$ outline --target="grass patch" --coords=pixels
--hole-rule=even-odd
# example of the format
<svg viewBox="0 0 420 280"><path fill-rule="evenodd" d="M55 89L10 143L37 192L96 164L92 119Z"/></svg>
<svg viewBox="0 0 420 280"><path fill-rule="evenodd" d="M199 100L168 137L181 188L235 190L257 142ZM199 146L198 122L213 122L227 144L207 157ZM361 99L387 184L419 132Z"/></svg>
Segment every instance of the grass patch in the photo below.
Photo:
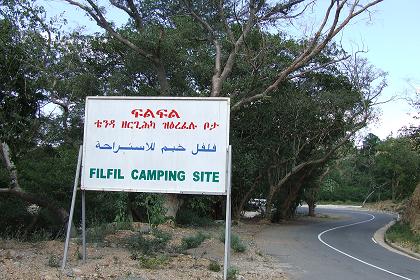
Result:
<svg viewBox="0 0 420 280"><path fill-rule="evenodd" d="M201 232L198 232L198 233L192 236L183 237L182 240L182 249L186 250L189 249L198 247L203 241L209 238L209 236Z"/></svg>
<svg viewBox="0 0 420 280"><path fill-rule="evenodd" d="M148 256L141 256L139 259L140 265L142 268L151 269L158 269L162 267L168 263L169 259L169 257L165 255L160 255L152 257Z"/></svg>
<svg viewBox="0 0 420 280"><path fill-rule="evenodd" d="M416 234L412 232L409 225L400 221L395 224L387 231L385 235L387 239L391 242L396 243L402 246L403 247L408 248L418 253L420 252L420 234Z"/></svg>

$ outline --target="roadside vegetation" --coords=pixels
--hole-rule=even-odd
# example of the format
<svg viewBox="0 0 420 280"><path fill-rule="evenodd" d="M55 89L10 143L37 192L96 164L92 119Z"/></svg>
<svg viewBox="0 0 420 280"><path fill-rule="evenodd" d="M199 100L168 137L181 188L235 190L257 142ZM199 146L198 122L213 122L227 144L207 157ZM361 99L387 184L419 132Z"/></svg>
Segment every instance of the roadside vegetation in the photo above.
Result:
<svg viewBox="0 0 420 280"><path fill-rule="evenodd" d="M416 253L420 253L420 234L415 232L411 229L409 224L400 221L395 224L387 231L385 236L387 240L400 246L408 249Z"/></svg>
<svg viewBox="0 0 420 280"><path fill-rule="evenodd" d="M397 203L409 199L413 192L418 181L420 181L420 156L418 142L415 131L407 130L401 130L401 135L397 137L384 140L380 140L377 136L370 134L365 137L360 147L348 146L342 151L344 154L328 165L327 173L323 177L317 197L318 201L339 203L343 202L353 204L355 203L363 205L373 202L389 201Z"/></svg>

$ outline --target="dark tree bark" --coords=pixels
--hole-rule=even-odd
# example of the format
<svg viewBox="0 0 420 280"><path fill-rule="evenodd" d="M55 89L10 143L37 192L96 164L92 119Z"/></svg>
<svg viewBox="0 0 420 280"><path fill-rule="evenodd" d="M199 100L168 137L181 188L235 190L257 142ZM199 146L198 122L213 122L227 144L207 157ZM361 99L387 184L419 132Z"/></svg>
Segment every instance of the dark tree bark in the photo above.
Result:
<svg viewBox="0 0 420 280"><path fill-rule="evenodd" d="M308 216L313 217L315 216L315 200L307 200L308 208Z"/></svg>
<svg viewBox="0 0 420 280"><path fill-rule="evenodd" d="M256 187L260 182L262 178L262 174L260 171L260 174L256 177L252 186L242 198L239 203L234 212L234 217L235 219L239 219L242 212L246 203L247 203L250 198Z"/></svg>

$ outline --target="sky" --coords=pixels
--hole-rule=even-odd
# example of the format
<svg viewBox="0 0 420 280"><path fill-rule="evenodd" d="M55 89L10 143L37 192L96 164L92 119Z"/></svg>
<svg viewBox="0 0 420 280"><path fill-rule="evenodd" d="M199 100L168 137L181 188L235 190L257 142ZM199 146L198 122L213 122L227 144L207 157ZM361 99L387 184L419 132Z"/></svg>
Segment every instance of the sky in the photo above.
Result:
<svg viewBox="0 0 420 280"><path fill-rule="evenodd" d="M384 90L380 101L385 101L394 98L394 100L379 106L381 113L378 121L362 131L362 136L368 133L373 133L383 139L391 135L397 136L399 128L412 124L419 125L419 120L412 119L416 112L406 99L419 97L420 91L420 30L419 26L420 0L406 0L402 1L392 0L385 0L373 8L370 17L366 14L352 21L337 38L348 52L362 50L367 51L363 55L376 67L388 73L387 81L388 85ZM38 2L46 8L47 16L54 16L64 12L64 16L68 21L68 28L84 27L87 32L102 31L82 11L60 0L43 0ZM323 7L327 1L318 0L318 3L305 19L306 23L321 19ZM113 11L110 17L116 19L122 23L127 18L122 12ZM299 32L300 27L296 26L294 32Z"/></svg>

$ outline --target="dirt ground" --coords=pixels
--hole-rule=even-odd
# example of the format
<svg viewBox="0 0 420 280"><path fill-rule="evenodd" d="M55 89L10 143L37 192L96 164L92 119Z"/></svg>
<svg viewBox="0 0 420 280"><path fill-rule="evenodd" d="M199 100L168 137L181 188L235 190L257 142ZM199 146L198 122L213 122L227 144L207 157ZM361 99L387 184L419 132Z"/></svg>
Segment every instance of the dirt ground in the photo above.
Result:
<svg viewBox="0 0 420 280"><path fill-rule="evenodd" d="M120 242L136 232L124 230L118 231L105 238L106 242L101 244L88 244L87 254L89 258L85 264L80 260L82 248L78 241L74 239L71 240L66 271L61 271L60 267L64 249L63 241L21 242L14 240L0 240L0 279L105 279L136 280L169 279L173 280L184 279L223 279L223 268L224 244L218 239L224 227L218 226L197 229L189 228L178 228L168 225L164 225L159 228L172 234L172 245L180 244L182 237L192 235L200 231L211 236L198 247L182 253L168 253L166 263L159 268L149 269L143 268L137 258L133 258L133 251L129 244L123 244ZM255 244L255 237L266 225L251 223L242 223L233 227L232 231L240 236L248 248L244 253L236 253L232 251L231 265L238 270L237 279L262 279L267 280L286 279L280 264L270 257L262 254ZM216 262L221 265L221 271L215 273L208 268L211 261Z"/></svg>

